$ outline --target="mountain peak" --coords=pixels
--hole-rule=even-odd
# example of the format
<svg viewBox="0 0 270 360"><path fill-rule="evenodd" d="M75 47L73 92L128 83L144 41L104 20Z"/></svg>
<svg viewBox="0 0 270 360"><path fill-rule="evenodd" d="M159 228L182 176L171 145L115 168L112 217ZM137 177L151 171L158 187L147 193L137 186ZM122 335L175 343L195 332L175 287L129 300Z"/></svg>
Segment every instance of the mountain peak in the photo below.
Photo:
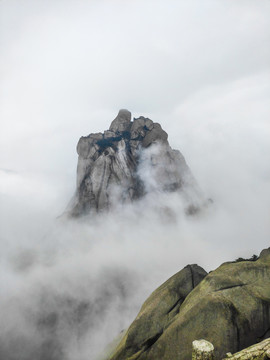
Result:
<svg viewBox="0 0 270 360"><path fill-rule="evenodd" d="M80 138L77 146L78 158L76 195L70 212L73 217L88 213L93 213L108 209L120 203L125 203L141 198L149 192L159 193L163 192L184 191L189 194L193 193L192 198L200 197L198 187L180 151L172 149L168 142L168 135L162 128L160 124L142 116L131 120L131 112L125 109L121 109L109 128L102 133L89 134Z"/></svg>
<svg viewBox="0 0 270 360"><path fill-rule="evenodd" d="M115 132L115 133L119 132L128 131L131 125L131 112L125 109L120 109L118 114L117 116L112 122L110 126L109 130Z"/></svg>

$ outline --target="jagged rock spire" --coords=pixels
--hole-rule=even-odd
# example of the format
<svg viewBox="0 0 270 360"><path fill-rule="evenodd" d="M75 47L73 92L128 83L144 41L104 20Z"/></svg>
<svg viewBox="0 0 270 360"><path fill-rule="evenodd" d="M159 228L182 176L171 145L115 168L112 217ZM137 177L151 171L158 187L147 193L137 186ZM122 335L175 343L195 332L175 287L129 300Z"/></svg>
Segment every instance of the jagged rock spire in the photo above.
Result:
<svg viewBox="0 0 270 360"><path fill-rule="evenodd" d="M196 183L182 155L179 151L171 149L168 142L168 135L162 128L160 124L142 116L131 121L131 112L122 108L107 130L102 133L91 134L80 138L77 146L78 158L76 195L70 213L75 216L91 212L98 212L111 207L120 202L129 202L142 197L149 191L164 192L182 190L187 187L196 189Z"/></svg>
<svg viewBox="0 0 270 360"><path fill-rule="evenodd" d="M118 114L116 118L113 120L109 129L111 131L116 133L125 131L129 131L131 126L131 112L125 109L121 109Z"/></svg>

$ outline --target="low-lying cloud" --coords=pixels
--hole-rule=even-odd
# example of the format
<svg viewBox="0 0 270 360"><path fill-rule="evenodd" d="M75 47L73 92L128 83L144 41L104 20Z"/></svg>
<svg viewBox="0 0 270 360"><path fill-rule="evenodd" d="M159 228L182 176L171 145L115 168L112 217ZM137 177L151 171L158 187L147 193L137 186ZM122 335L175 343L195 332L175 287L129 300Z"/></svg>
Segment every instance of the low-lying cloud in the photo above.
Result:
<svg viewBox="0 0 270 360"><path fill-rule="evenodd" d="M36 213L36 209L42 209L41 203L37 204L31 200L31 192L43 184L36 179L28 189L23 187L23 178L13 182L5 200L5 204L14 204L1 214L11 228L13 223L19 227L15 230L9 229L2 240L2 245L9 244L2 252L1 271L1 282L2 296L0 302L0 311L3 324L0 331L1 357L7 359L53 359L82 360L98 358L105 348L132 321L143 302L153 290L170 276L189 263L198 263L209 271L225 260L233 260L239 256L251 256L254 251L258 254L259 247L268 241L269 227L266 221L264 202L259 208L258 202L262 201L261 193L243 193L235 187L228 190L218 184L212 189L212 193L217 195L212 204L192 217L185 214L186 203L180 193L164 193L152 182L153 176L149 159L151 148L147 150L142 162L143 179L147 186L148 192L144 198L131 204L118 205L110 212L104 212L95 217L85 217L75 220L69 220L64 215L53 221L51 214L43 211ZM26 196L20 199L19 194L15 196L14 203L10 200L12 186L19 184ZM247 221L253 223L255 240L251 241L247 232ZM29 210L28 222L21 223L15 220ZM2 179L11 179L20 175L2 171ZM54 203L53 189L47 193L47 205ZM251 202L255 209L245 209L245 205ZM32 234L31 227L39 227ZM244 189L251 184L247 179ZM154 146L152 151L156 154L158 148ZM25 184L29 185L29 178L25 178ZM231 200L223 201L228 195ZM238 201L233 200L238 195ZM243 205L240 201L245 200Z"/></svg>

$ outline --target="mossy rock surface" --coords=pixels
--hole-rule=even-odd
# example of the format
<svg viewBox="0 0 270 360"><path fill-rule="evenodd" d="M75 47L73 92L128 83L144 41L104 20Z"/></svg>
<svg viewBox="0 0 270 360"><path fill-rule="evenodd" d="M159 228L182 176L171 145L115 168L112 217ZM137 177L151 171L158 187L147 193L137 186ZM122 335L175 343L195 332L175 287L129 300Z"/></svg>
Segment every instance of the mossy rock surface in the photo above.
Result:
<svg viewBox="0 0 270 360"><path fill-rule="evenodd" d="M269 337L270 327L270 248L263 251L257 261L249 261L226 263L207 275L203 269L196 265L189 265L164 283L147 299L138 315L127 331L124 337L110 358L110 360L191 360L192 341L196 339L204 339L215 345L215 359L223 359L228 352L234 353L257 342Z"/></svg>

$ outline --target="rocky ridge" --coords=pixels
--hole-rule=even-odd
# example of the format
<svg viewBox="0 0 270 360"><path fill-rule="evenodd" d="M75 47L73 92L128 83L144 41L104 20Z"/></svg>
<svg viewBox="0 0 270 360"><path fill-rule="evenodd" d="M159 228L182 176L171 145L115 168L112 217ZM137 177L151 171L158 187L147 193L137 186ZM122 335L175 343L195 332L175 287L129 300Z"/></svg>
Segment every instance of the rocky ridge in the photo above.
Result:
<svg viewBox="0 0 270 360"><path fill-rule="evenodd" d="M160 124L142 116L136 119L131 120L131 114L128 110L122 109L106 131L81 137L77 146L78 158L76 195L72 204L70 213L73 217L88 213L95 213L112 207L120 203L126 203L143 197L148 192L167 192L180 191L184 194L191 212L198 208L202 198L201 193L195 180L180 151L172 149L168 142L168 135L162 128Z"/></svg>
<svg viewBox="0 0 270 360"><path fill-rule="evenodd" d="M143 305L138 315L126 332L119 344L108 359L113 360L150 360L154 359L173 360L191 360L191 343L197 339L204 339L214 344L214 359L223 359L227 353L234 353L263 340L270 336L270 248L262 251L258 259L254 261L228 262L208 274L203 269L196 265L189 265L168 280L156 290L150 296Z"/></svg>

